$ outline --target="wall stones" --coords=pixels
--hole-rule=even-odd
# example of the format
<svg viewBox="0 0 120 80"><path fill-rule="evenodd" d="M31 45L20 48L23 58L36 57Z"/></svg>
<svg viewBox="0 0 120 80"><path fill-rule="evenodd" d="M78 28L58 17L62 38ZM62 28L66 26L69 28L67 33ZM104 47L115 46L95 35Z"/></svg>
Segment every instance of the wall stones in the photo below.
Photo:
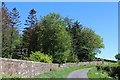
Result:
<svg viewBox="0 0 120 80"><path fill-rule="evenodd" d="M27 77L36 75L41 74L47 72L48 72L52 69L60 67L59 66L59 64L52 64L37 62L23 60L11 59L4 58L0 58L0 63L3 63L1 64L0 65L0 74L4 74L16 76ZM95 65L103 63L100 61L94 61L92 62L86 62L72 63L67 63L61 66L64 67L72 66L85 65Z"/></svg>

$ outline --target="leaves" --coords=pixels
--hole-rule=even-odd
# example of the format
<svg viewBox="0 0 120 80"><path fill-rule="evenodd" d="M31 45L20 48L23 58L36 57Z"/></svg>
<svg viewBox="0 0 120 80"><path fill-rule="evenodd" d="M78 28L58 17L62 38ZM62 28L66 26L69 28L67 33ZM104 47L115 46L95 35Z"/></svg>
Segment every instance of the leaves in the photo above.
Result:
<svg viewBox="0 0 120 80"><path fill-rule="evenodd" d="M43 62L48 63L52 63L52 57L49 56L45 54L40 52L41 51L35 51L37 52L32 52L32 54L30 56L30 60L35 61Z"/></svg>
<svg viewBox="0 0 120 80"><path fill-rule="evenodd" d="M118 60L120 60L120 53L119 53L115 55L115 58Z"/></svg>
<svg viewBox="0 0 120 80"><path fill-rule="evenodd" d="M71 35L72 39L72 46L73 54L77 55L78 56L80 61L87 61L94 60L96 54L94 54L100 52L100 49L103 48L104 48L104 44L102 43L103 41L101 37L95 33L92 29L84 27L79 23L81 22L75 21L76 22L71 22L71 18L70 21L68 17L67 19L68 19L66 22L68 27L66 28L70 35Z"/></svg>

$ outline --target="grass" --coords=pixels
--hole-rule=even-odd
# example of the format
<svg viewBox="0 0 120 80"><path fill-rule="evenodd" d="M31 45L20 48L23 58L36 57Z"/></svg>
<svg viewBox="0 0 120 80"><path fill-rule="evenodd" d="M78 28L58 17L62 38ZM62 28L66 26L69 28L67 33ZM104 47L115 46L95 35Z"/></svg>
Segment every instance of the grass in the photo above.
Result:
<svg viewBox="0 0 120 80"><path fill-rule="evenodd" d="M74 66L71 67L61 68L57 70L56 70L46 73L35 76L35 78L66 78L70 72L80 69L86 68L90 68L94 66L76 66L72 67Z"/></svg>
<svg viewBox="0 0 120 80"><path fill-rule="evenodd" d="M10 78L8 79L13 78L22 78L17 76L12 76L5 74L0 74L0 80L3 78Z"/></svg>
<svg viewBox="0 0 120 80"><path fill-rule="evenodd" d="M114 79L110 77L109 78L108 73L100 71L97 71L96 67L92 68L94 69L89 70L87 74L90 80L97 80L95 79L100 80L112 80Z"/></svg>
<svg viewBox="0 0 120 80"><path fill-rule="evenodd" d="M4 74L0 74L0 80L21 80L23 78L16 76L12 76Z"/></svg>

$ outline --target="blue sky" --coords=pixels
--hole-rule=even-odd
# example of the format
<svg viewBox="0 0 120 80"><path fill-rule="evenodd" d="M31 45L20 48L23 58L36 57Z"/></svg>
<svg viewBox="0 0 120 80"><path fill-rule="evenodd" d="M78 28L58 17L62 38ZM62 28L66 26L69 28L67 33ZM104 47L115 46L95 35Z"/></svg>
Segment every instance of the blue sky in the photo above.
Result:
<svg viewBox="0 0 120 80"><path fill-rule="evenodd" d="M21 17L20 20L21 20L23 24L22 27L24 27L25 19L27 19L28 13L30 10L34 8L37 12L37 17L40 18L40 16L44 16L45 15L53 12L58 13L62 16L64 17L69 16L67 17L72 18L81 22L82 25L88 27L92 28L94 31L102 37L104 42L105 48L100 51L102 51L101 54L100 54L96 56L108 59L115 59L114 57L118 52L118 3L116 2L62 2L57 3L49 2L51 3L45 2L7 2L6 5L10 11L15 7L17 8L19 12Z"/></svg>

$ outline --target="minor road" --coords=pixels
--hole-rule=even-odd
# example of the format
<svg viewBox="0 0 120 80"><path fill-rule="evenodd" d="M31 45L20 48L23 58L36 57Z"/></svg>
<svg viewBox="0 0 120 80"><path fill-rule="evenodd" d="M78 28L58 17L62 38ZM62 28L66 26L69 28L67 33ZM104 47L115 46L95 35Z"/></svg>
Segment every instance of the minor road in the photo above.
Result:
<svg viewBox="0 0 120 80"><path fill-rule="evenodd" d="M85 68L83 69L77 70L70 73L67 78L84 78L84 79L87 78L87 80L88 80L87 72L91 69L93 68ZM78 79L76 79L76 80L77 80Z"/></svg>

